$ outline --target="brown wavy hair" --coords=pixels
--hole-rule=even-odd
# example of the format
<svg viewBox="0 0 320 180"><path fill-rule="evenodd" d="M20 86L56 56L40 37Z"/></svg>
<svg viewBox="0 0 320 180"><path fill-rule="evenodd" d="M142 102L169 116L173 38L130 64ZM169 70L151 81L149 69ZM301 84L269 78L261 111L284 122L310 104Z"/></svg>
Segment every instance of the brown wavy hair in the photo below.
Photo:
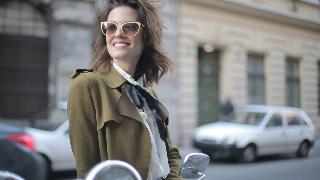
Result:
<svg viewBox="0 0 320 180"><path fill-rule="evenodd" d="M94 49L92 60L92 67L94 71L100 71L111 67L111 63L112 59L107 49L105 37L100 30L100 21L106 21L110 12L115 8L121 6L127 6L133 8L137 12L139 20L144 26L142 33L142 41L144 45L142 52L135 71L134 78L137 79L143 76L146 84L151 86L153 82L158 83L159 79L166 73L172 70L172 62L164 50L162 46L162 42L163 24L158 14L158 10L150 1L146 0L112 0L106 9L98 18L96 27L99 27L96 37L93 49Z"/></svg>

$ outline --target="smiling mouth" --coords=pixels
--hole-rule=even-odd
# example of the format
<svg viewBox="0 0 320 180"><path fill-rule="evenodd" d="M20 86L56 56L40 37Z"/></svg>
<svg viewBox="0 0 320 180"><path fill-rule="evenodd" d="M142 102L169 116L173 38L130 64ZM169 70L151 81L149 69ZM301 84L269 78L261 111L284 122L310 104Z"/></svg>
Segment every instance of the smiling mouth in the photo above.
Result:
<svg viewBox="0 0 320 180"><path fill-rule="evenodd" d="M117 48L121 48L129 46L129 43L123 42L117 42L112 45Z"/></svg>

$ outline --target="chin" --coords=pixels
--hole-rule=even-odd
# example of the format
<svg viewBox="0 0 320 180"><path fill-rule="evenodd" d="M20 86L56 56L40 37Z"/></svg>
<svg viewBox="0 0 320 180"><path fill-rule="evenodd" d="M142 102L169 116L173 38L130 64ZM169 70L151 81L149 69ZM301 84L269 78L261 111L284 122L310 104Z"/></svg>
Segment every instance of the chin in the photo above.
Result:
<svg viewBox="0 0 320 180"><path fill-rule="evenodd" d="M114 59L126 59L129 57L127 55L121 54L115 54L110 56Z"/></svg>

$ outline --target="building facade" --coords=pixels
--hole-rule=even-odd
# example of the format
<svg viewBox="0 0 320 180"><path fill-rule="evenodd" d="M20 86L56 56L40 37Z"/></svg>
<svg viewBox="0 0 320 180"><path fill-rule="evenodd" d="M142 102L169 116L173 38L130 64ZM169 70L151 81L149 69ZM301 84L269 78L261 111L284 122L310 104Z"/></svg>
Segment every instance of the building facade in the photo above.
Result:
<svg viewBox="0 0 320 180"><path fill-rule="evenodd" d="M215 1L207 0L184 0L179 2L178 28L179 40L177 65L179 98L178 119L179 132L177 136L181 145L190 145L192 141L192 134L195 127L200 124L211 122L219 116L219 104L230 98L235 106L248 104L261 104L300 107L304 109L319 129L320 125L319 112L320 114L319 103L320 22L320 2L315 0L219 0Z"/></svg>
<svg viewBox="0 0 320 180"><path fill-rule="evenodd" d="M320 21L320 2L315 0L171 0L166 0L156 5L163 8L161 12L166 27L164 33L164 44L174 63L174 71L163 78L159 85L155 85L155 89L161 101L168 107L170 114L169 128L173 141L180 146L190 146L192 142L192 135L195 127L201 124L211 122L218 118L220 104L229 98L235 106L251 104L284 105L302 107L310 116L319 130L320 128ZM0 80L2 84L0 88L0 118L27 119L37 114L44 117L57 101L66 100L70 83L70 76L76 68L89 68L92 51L92 47L95 31L94 25L97 14L108 4L108 0L0 0Z"/></svg>
<svg viewBox="0 0 320 180"><path fill-rule="evenodd" d="M82 67L89 67L92 49L92 39L94 30L93 26L100 5L106 5L103 1L85 0L1 0L0 5L0 56L1 82L3 82L0 88L1 103L0 104L0 117L6 119L28 119L40 116L44 118L55 105L57 101L65 100L68 92L71 74L74 69Z"/></svg>

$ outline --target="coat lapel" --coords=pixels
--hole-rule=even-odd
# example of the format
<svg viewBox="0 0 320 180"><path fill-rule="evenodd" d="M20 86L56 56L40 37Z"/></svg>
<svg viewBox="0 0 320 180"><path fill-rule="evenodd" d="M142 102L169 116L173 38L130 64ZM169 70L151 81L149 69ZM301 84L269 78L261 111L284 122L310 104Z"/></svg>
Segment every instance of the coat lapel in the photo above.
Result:
<svg viewBox="0 0 320 180"><path fill-rule="evenodd" d="M122 87L123 87L123 85L126 81L112 66L111 67L101 73L107 86L113 89L122 89L121 95L117 97L116 101L117 105L117 110L120 115L124 116L129 117L143 123L143 121L138 111L135 106L124 91Z"/></svg>
<svg viewBox="0 0 320 180"><path fill-rule="evenodd" d="M118 101L117 106L118 113L123 116L126 116L136 120L142 123L143 123L143 120L140 115L136 107L122 88L124 83L127 81L111 66L111 67L106 70L107 71L100 72L103 77L107 86L114 89L121 89L123 90L121 94L117 100ZM147 92L152 96L154 97L156 105L160 111L159 113L160 113L161 118L163 121L167 121L168 117L168 112L164 105L158 101L155 97L155 94L151 92Z"/></svg>
<svg viewBox="0 0 320 180"><path fill-rule="evenodd" d="M161 103L157 100L156 101L156 105L160 111L159 114L160 112L160 116L163 121L165 121L166 125L168 125L168 111L166 107Z"/></svg>
<svg viewBox="0 0 320 180"><path fill-rule="evenodd" d="M120 115L129 117L134 119L144 124L142 119L137 109L133 103L127 95L127 94L123 92L118 102L117 109Z"/></svg>

